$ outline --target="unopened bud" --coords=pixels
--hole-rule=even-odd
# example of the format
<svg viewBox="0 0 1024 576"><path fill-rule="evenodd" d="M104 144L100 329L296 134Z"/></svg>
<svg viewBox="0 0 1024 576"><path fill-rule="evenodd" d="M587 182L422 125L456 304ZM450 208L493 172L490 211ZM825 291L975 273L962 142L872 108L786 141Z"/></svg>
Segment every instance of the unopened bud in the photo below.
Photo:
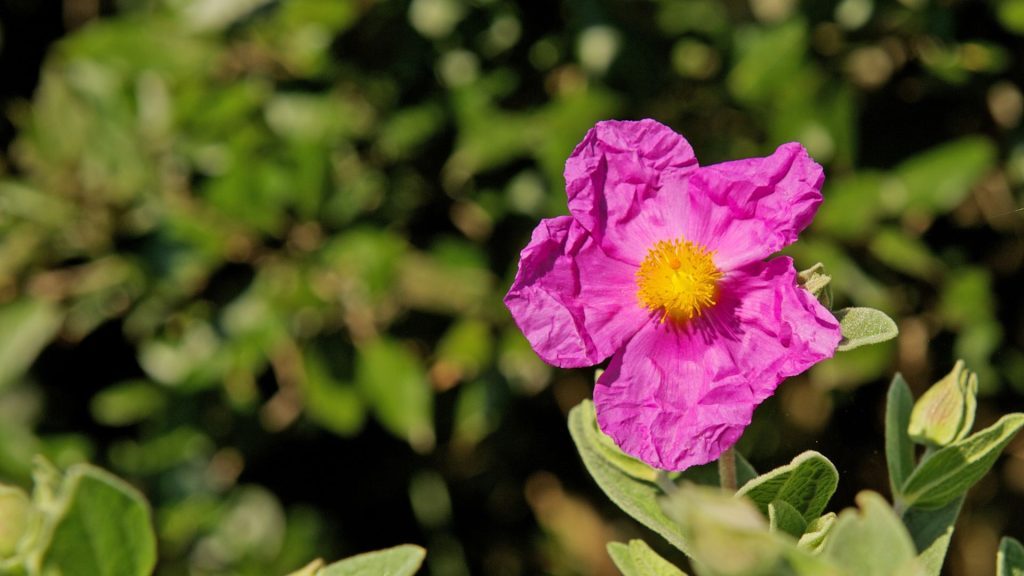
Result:
<svg viewBox="0 0 1024 576"><path fill-rule="evenodd" d="M908 432L911 438L916 442L936 447L944 446L967 436L973 426L977 404L976 398L978 386L978 382L976 374L966 369L963 361L958 361L951 372L937 382L918 399L912 410Z"/></svg>

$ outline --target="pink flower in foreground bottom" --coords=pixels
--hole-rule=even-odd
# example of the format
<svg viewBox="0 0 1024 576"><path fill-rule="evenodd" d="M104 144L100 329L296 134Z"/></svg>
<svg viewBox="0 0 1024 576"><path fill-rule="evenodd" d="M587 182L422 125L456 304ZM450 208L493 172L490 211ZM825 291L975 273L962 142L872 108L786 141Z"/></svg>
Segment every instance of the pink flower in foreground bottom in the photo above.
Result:
<svg viewBox="0 0 1024 576"><path fill-rule="evenodd" d="M536 352L546 361L560 367L581 367L612 359L593 390L599 425L624 451L660 469L677 470L712 461L739 439L756 406L773 393L779 382L832 355L841 337L837 321L813 296L798 286L791 258L764 259L796 240L798 233L809 224L820 202L823 171L798 143L784 144L773 155L700 167L687 140L652 119L636 122L605 121L592 128L567 161L565 175L570 215L542 220L522 254L517 275L504 301Z"/></svg>

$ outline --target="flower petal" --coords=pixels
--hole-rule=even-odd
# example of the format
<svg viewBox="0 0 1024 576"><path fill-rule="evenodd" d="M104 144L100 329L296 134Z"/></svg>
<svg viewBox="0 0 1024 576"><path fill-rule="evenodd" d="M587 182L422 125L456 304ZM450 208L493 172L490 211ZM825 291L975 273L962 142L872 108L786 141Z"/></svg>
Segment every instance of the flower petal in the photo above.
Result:
<svg viewBox="0 0 1024 576"><path fill-rule="evenodd" d="M672 190L662 190L662 180L668 178L678 179L697 168L697 161L690 145L682 136L656 121L648 119L639 121L602 121L590 130L566 162L565 175L569 209L582 226L591 233L608 255L636 264L653 242L642 233L640 238L624 232L626 225L641 215L641 202L658 194L672 194ZM656 228L645 230L649 233L665 232ZM653 241L666 239L654 236Z"/></svg>
<svg viewBox="0 0 1024 576"><path fill-rule="evenodd" d="M711 461L736 442L751 419L754 408L772 394L782 379L802 372L815 363L832 355L840 338L838 323L810 294L797 286L791 258L780 257L769 262L758 262L732 272L722 282L719 302L699 319L683 327L649 321L614 357L595 387L594 396L600 426L623 450L657 468L679 470Z"/></svg>
<svg viewBox="0 0 1024 576"><path fill-rule="evenodd" d="M569 216L543 220L534 231L531 241L521 254L517 276L504 301L516 322L538 355L548 363L561 367L589 366L601 362L621 347L639 328L651 314L638 303L636 295L635 267L607 257L584 229Z"/></svg>
<svg viewBox="0 0 1024 576"><path fill-rule="evenodd" d="M809 157L805 149L797 143L789 143L779 147L771 156L734 161L703 167L675 185L688 191L688 206L685 210L683 227L688 240L696 242L716 251L715 263L724 271L763 259L795 241L799 232L810 223L822 199L820 190L824 179L822 168Z"/></svg>

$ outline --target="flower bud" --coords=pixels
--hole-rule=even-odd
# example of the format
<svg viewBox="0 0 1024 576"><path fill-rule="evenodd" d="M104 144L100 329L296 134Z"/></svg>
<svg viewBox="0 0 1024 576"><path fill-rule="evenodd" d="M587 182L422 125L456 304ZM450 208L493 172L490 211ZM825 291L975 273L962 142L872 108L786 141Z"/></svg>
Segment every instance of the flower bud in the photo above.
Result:
<svg viewBox="0 0 1024 576"><path fill-rule="evenodd" d="M20 541L28 528L31 510L31 504L25 493L18 488L0 484L0 560L13 556L16 552Z"/></svg>
<svg viewBox="0 0 1024 576"><path fill-rule="evenodd" d="M918 399L912 410L908 432L913 441L935 447L944 446L967 436L973 425L977 403L976 398L978 383L976 374L966 369L963 361L958 361L951 372L937 382Z"/></svg>

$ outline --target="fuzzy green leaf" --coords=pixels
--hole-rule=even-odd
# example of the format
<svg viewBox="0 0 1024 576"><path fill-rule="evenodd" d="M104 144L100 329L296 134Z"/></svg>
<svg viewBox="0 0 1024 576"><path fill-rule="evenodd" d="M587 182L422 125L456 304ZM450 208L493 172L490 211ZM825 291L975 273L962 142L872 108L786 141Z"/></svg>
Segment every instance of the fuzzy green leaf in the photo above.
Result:
<svg viewBox="0 0 1024 576"><path fill-rule="evenodd" d="M718 489L684 484L668 498L665 505L667 513L677 520L692 548L693 567L699 576L771 576L782 574L793 576L837 576L843 573L837 565L798 547L790 536L769 531L764 518L749 499L731 496Z"/></svg>
<svg viewBox="0 0 1024 576"><path fill-rule="evenodd" d="M838 473L830 461L818 452L808 451L799 455L788 464L755 478L741 487L736 495L750 497L766 516L769 504L776 500L784 501L794 508L808 522L819 517L838 485Z"/></svg>
<svg viewBox="0 0 1024 576"><path fill-rule="evenodd" d="M569 417L570 432L586 468L598 485L612 501L628 514L645 526L656 532L685 553L689 554L689 545L678 523L669 518L662 509L658 498L663 494L652 481L645 481L626 472L616 463L608 459L608 446L599 438L602 433L598 428L592 401L584 401L571 410Z"/></svg>
<svg viewBox="0 0 1024 576"><path fill-rule="evenodd" d="M895 499L901 497L900 489L913 470L914 466L914 448L907 431L913 404L913 400L908 384L898 372L894 377L890 385L887 397L885 420L885 441L886 457L889 473L891 489Z"/></svg>
<svg viewBox="0 0 1024 576"><path fill-rule="evenodd" d="M768 504L768 513L770 528L773 531L786 533L796 538L800 538L803 534L807 526L807 522L798 510L784 500L777 499Z"/></svg>
<svg viewBox="0 0 1024 576"><path fill-rule="evenodd" d="M832 529L836 523L837 515L833 512L829 512L808 524L798 542L798 547L813 553L818 553L823 547L827 541Z"/></svg>
<svg viewBox="0 0 1024 576"><path fill-rule="evenodd" d="M898 336L898 329L894 321L884 313L876 309L863 307L854 307L838 310L835 315L840 324L842 338L836 350L843 351L851 350L863 346L888 341Z"/></svg>
<svg viewBox="0 0 1024 576"><path fill-rule="evenodd" d="M988 472L1001 452L1024 424L1024 414L1014 413L1005 416L991 426L971 436L940 449L919 465L906 481L901 491L905 505L925 508L940 508L963 494Z"/></svg>
<svg viewBox="0 0 1024 576"><path fill-rule="evenodd" d="M962 496L940 508L934 509L928 509L913 507L905 511L902 518L905 525L913 538L915 546L918 551L919 562L927 574L938 575L940 573L964 498Z"/></svg>
<svg viewBox="0 0 1024 576"><path fill-rule="evenodd" d="M152 528L149 507L142 495L125 482L98 468L82 464L70 468L63 483L59 512L53 521L51 536L42 555L42 574L87 574L95 576L147 576L152 573L156 562L156 539Z"/></svg>
<svg viewBox="0 0 1024 576"><path fill-rule="evenodd" d="M316 576L412 576L419 570L427 552L419 546L405 544L382 550L357 555L340 561L323 568L316 572Z"/></svg>
<svg viewBox="0 0 1024 576"><path fill-rule="evenodd" d="M1018 540L1009 537L1005 537L1001 540L997 555L997 576L1024 576L1024 548Z"/></svg>
<svg viewBox="0 0 1024 576"><path fill-rule="evenodd" d="M608 543L607 548L612 560L624 576L687 576L684 572L663 558L655 552L642 540L634 539L627 544L612 542Z"/></svg>
<svg viewBox="0 0 1024 576"><path fill-rule="evenodd" d="M850 574L861 576L899 576L917 574L916 552L912 539L900 520L884 499L876 493L865 491L858 494L856 498L859 509L847 509L840 514L822 553L842 567Z"/></svg>

